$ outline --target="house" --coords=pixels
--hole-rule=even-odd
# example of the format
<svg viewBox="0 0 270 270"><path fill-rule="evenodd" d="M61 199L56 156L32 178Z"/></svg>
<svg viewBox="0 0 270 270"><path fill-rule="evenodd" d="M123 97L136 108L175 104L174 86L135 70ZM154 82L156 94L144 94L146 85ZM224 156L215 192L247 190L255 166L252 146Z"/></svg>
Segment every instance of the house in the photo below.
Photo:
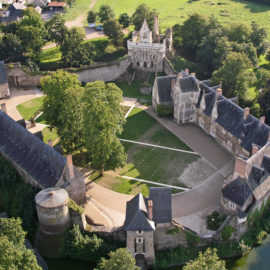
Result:
<svg viewBox="0 0 270 270"><path fill-rule="evenodd" d="M4 106L2 106L2 110L0 110L0 154L14 166L17 171L23 178L28 183L37 188L42 189L52 187L62 187L66 189L72 199L78 203L84 203L86 199L86 195L84 177L73 164L71 155L68 155L66 159L50 146L41 141L38 137L32 134L21 125L9 117L5 112Z"/></svg>
<svg viewBox="0 0 270 270"><path fill-rule="evenodd" d="M30 2L32 3L31 4L35 6L36 7L44 8L45 7L52 1L50 0L34 0Z"/></svg>
<svg viewBox="0 0 270 270"><path fill-rule="evenodd" d="M6 12L5 16L2 18L2 22L8 23L14 21L16 21L23 17L23 10L27 7L23 4L19 3L13 3L8 9Z"/></svg>
<svg viewBox="0 0 270 270"><path fill-rule="evenodd" d="M171 192L170 188L151 187L149 190L149 198L144 197L141 193L137 194L134 198L127 202L126 211L126 218L124 224L124 228L126 232L126 237L127 247L131 252L135 258L135 259L144 258L148 266L149 265L153 265L155 261L155 252L154 245L155 231L157 227L163 224L167 224L172 222Z"/></svg>
<svg viewBox="0 0 270 270"><path fill-rule="evenodd" d="M51 2L47 5L47 9L51 10L60 11L64 11L64 9L66 6L66 2Z"/></svg>
<svg viewBox="0 0 270 270"><path fill-rule="evenodd" d="M0 61L0 99L9 97L10 95L10 93L9 88L7 75L5 67L4 61Z"/></svg>
<svg viewBox="0 0 270 270"><path fill-rule="evenodd" d="M166 35L162 34L159 34L159 29L158 16L155 16L154 25L154 29L153 36L151 31L145 19L142 25L140 31L134 31L132 34L132 39L127 41L128 54L131 58L134 68L154 72L163 71L163 60L165 56L167 49L169 52L172 48L172 29L167 29Z"/></svg>

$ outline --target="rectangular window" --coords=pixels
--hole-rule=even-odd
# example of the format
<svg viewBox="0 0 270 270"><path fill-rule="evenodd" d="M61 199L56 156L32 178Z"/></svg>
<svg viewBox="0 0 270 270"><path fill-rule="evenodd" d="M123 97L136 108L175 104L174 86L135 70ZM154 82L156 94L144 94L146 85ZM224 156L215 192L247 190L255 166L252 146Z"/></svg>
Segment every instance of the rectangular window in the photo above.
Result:
<svg viewBox="0 0 270 270"><path fill-rule="evenodd" d="M143 231L139 230L140 231L137 231L138 236L139 235L143 234Z"/></svg>
<svg viewBox="0 0 270 270"><path fill-rule="evenodd" d="M136 242L139 244L142 244L143 242L143 238L136 238Z"/></svg>

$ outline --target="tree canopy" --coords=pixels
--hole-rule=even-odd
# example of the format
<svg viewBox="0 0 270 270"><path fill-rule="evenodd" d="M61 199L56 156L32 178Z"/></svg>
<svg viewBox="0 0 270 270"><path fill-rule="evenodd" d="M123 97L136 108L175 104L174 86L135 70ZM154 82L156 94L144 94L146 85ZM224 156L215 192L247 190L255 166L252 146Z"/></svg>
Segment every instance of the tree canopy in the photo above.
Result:
<svg viewBox="0 0 270 270"><path fill-rule="evenodd" d="M110 6L106 5L102 5L99 10L98 15L100 19L101 22L107 21L108 19L113 18L115 17L113 9Z"/></svg>
<svg viewBox="0 0 270 270"><path fill-rule="evenodd" d="M90 23L94 23L96 21L97 13L93 12L95 11L90 10L87 15L87 22Z"/></svg>
<svg viewBox="0 0 270 270"><path fill-rule="evenodd" d="M106 35L112 40L115 45L118 45L122 43L124 35L123 35L121 26L118 20L114 18L108 19L110 20L105 21L103 26L104 28L104 34Z"/></svg>
<svg viewBox="0 0 270 270"><path fill-rule="evenodd" d="M131 19L127 13L122 13L121 15L120 13L119 20L118 18L120 24L121 24L123 28L127 28L130 24Z"/></svg>

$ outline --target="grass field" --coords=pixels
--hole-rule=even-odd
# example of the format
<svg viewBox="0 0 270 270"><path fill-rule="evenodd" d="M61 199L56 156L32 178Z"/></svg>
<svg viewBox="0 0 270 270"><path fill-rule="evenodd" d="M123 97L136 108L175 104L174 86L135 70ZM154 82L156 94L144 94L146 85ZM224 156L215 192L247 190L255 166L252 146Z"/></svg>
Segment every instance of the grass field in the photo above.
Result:
<svg viewBox="0 0 270 270"><path fill-rule="evenodd" d="M123 143L123 144L128 155L127 165L122 169L118 170L116 174L128 176L141 179L183 187L186 187L179 180L178 178L190 164L195 163L200 157L195 155L152 147L148 147L130 143ZM154 144L179 149L191 151L191 149L145 112L138 108L134 108L129 115L123 132L121 138ZM144 195L148 195L150 185L131 180L124 179L110 174L98 179L97 182L104 187L109 188L117 192L128 194L135 194L141 191ZM179 192L179 190L174 190L174 192Z"/></svg>
<svg viewBox="0 0 270 270"><path fill-rule="evenodd" d="M91 5L92 0L76 0L72 7L67 10L67 11L64 15L64 19L67 21L71 21L75 19L79 16L87 12L89 8L90 3Z"/></svg>
<svg viewBox="0 0 270 270"><path fill-rule="evenodd" d="M117 16L125 11L130 15L132 15L138 5L144 3L151 7L156 9L159 13L160 25L163 30L168 27L172 27L176 23L182 23L191 13L199 13L208 16L213 15L223 22L240 22L250 24L253 20L260 25L270 29L270 6L258 4L251 2L240 0L199 0L195 1L189 0L169 0L165 2L162 0L129 0L131 1L116 0L112 1L108 0L98 0L94 8L97 11L102 4L110 5L114 9Z"/></svg>
<svg viewBox="0 0 270 270"><path fill-rule="evenodd" d="M47 127L42 130L44 144L45 143L47 144L50 139L53 143L54 143L58 137L57 133L56 133L55 129L52 129L52 131Z"/></svg>
<svg viewBox="0 0 270 270"><path fill-rule="evenodd" d="M46 63L56 61L60 61L61 59L62 54L59 47L54 47L49 49L43 50L42 51L40 57L40 59L39 59L41 63Z"/></svg>
<svg viewBox="0 0 270 270"><path fill-rule="evenodd" d="M21 104L16 107L19 112L25 120L29 120L33 117L36 116L37 112L39 112L42 106L44 97L39 97L25 102Z"/></svg>

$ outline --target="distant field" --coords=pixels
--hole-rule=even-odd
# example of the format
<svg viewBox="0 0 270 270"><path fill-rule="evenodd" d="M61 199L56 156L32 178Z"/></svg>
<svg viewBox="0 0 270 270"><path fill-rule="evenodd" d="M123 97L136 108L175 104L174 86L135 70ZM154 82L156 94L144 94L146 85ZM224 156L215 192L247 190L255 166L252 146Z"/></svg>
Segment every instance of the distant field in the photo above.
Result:
<svg viewBox="0 0 270 270"><path fill-rule="evenodd" d="M213 15L223 22L241 22L249 24L254 21L270 30L270 6L252 3L252 2L237 0L234 1L230 0L199 0L195 1L189 0L132 0L127 1L119 0L109 1L111 0L98 0L94 8L97 11L102 4L110 5L114 9L117 16L126 11L130 16L135 10L135 9L139 4L144 3L158 11L160 15L160 24L162 29L173 26L176 23L182 23L191 13L199 13L208 16Z"/></svg>

